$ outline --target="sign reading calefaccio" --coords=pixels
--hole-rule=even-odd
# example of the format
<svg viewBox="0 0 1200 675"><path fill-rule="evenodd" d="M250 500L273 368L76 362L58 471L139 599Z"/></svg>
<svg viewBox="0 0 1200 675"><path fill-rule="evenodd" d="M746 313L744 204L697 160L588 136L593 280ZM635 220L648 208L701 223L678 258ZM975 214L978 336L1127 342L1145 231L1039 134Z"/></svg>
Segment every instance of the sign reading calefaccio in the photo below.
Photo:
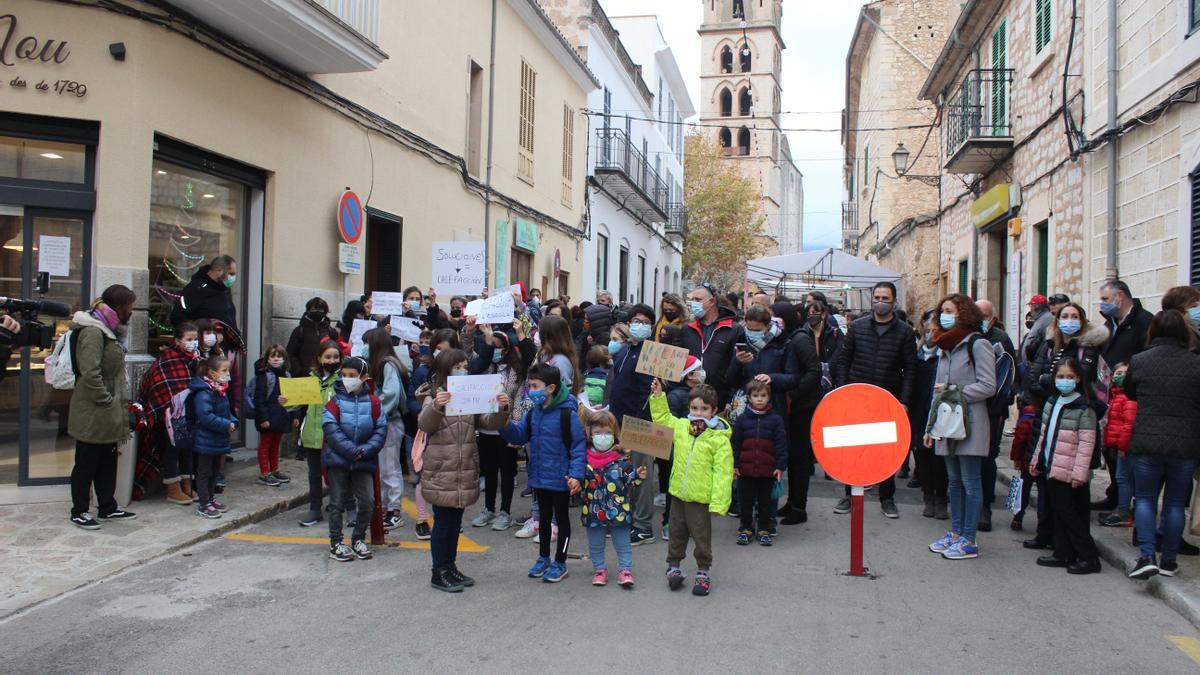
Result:
<svg viewBox="0 0 1200 675"><path fill-rule="evenodd" d="M0 84L16 91L32 90L39 93L48 93L79 98L86 96L87 86L80 82L68 79L46 80L32 73L22 73L16 69L24 65L52 64L61 65L67 62L71 54L69 43L63 40L39 37L32 35L21 35L17 17L13 14L0 15L0 65L5 66L5 75Z"/></svg>

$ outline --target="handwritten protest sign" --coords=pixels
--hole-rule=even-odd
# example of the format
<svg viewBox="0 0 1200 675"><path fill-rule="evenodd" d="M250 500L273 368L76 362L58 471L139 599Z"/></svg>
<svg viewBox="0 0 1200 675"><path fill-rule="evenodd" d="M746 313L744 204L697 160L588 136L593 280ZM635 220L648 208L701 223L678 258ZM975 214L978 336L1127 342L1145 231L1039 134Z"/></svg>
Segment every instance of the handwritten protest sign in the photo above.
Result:
<svg viewBox="0 0 1200 675"><path fill-rule="evenodd" d="M406 311L402 293L376 291L371 296L373 303L371 311L373 315L383 316L384 315L403 315Z"/></svg>
<svg viewBox="0 0 1200 675"><path fill-rule="evenodd" d="M324 404L319 381L314 377L301 377L291 378L283 377L279 379L280 395L286 398L288 407L301 405Z"/></svg>
<svg viewBox="0 0 1200 675"><path fill-rule="evenodd" d="M392 335L408 342L416 343L420 341L420 337L422 330L422 324L419 320L400 316L391 316L390 325Z"/></svg>
<svg viewBox="0 0 1200 675"><path fill-rule="evenodd" d="M478 317L479 313L483 306L486 300L484 299L477 299L468 302L463 312L463 316L471 316Z"/></svg>
<svg viewBox="0 0 1200 675"><path fill-rule="evenodd" d="M496 396L504 391L503 378L500 374L493 375L453 376L447 377L447 391L452 395L446 406L446 415L485 414L499 412L499 404Z"/></svg>
<svg viewBox="0 0 1200 675"><path fill-rule="evenodd" d="M620 434L621 446L626 449L653 456L660 459L670 460L673 443L673 432L672 428L629 416L624 415Z"/></svg>
<svg viewBox="0 0 1200 675"><path fill-rule="evenodd" d="M512 295L508 293L500 293L483 301L477 316L477 322L481 324L500 324L511 325L514 318L515 305Z"/></svg>
<svg viewBox="0 0 1200 675"><path fill-rule="evenodd" d="M648 375L669 381L678 381L682 379L682 373L689 353L687 349L654 342L644 341L642 346L635 372Z"/></svg>
<svg viewBox="0 0 1200 675"><path fill-rule="evenodd" d="M355 319L353 324L349 342L352 355L361 355L365 350L365 344L363 341L363 337L366 332L377 327L378 323L376 321L368 319Z"/></svg>
<svg viewBox="0 0 1200 675"><path fill-rule="evenodd" d="M485 244L481 241L469 241L467 242L433 242L432 247L432 285L439 293L447 296L458 295L478 295L487 285Z"/></svg>

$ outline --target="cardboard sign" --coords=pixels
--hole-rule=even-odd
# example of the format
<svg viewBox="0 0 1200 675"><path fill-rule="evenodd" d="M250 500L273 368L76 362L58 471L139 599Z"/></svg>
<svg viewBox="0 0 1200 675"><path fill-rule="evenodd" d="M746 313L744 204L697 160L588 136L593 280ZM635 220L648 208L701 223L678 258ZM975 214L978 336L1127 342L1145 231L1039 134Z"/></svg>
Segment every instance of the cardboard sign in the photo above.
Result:
<svg viewBox="0 0 1200 675"><path fill-rule="evenodd" d="M422 324L419 320L401 316L395 315L390 318L391 335L407 342L416 343L420 342L420 336L423 329Z"/></svg>
<svg viewBox="0 0 1200 675"><path fill-rule="evenodd" d="M381 292L377 291L372 294L373 306L371 312L374 315L382 316L387 315L403 315L406 311L402 293L388 292Z"/></svg>
<svg viewBox="0 0 1200 675"><path fill-rule="evenodd" d="M355 319L353 324L349 342L350 342L351 355L360 356L365 349L365 344L362 339L366 332L377 327L379 322L368 319Z"/></svg>
<svg viewBox="0 0 1200 675"><path fill-rule="evenodd" d="M505 292L492 296L482 302L477 317L477 324L496 324L511 325L514 319L515 304L511 294Z"/></svg>
<svg viewBox="0 0 1200 675"><path fill-rule="evenodd" d="M286 398L288 407L303 405L321 405L325 403L322 397L320 383L316 377L305 377L289 378L285 377L279 378L280 395Z"/></svg>
<svg viewBox="0 0 1200 675"><path fill-rule="evenodd" d="M447 377L447 391L452 395L446 406L446 415L488 414L498 412L500 407L496 396L504 391L503 376L499 374L493 375L453 376Z"/></svg>
<svg viewBox="0 0 1200 675"><path fill-rule="evenodd" d="M485 242L435 242L432 246L432 286L437 292L448 296L459 295L477 295L487 286Z"/></svg>
<svg viewBox="0 0 1200 675"><path fill-rule="evenodd" d="M631 416L623 416L620 434L620 443L622 448L649 455L666 460L670 460L673 444L673 429L669 427Z"/></svg>
<svg viewBox="0 0 1200 675"><path fill-rule="evenodd" d="M687 349L644 340L635 370L636 373L647 374L668 381L680 381L689 353Z"/></svg>

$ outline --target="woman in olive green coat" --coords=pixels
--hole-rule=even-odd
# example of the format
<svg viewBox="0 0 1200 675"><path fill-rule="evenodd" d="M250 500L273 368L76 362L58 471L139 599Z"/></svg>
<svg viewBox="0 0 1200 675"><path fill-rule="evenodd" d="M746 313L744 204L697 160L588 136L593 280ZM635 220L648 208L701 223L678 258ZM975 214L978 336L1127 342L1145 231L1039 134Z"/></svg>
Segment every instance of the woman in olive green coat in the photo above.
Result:
<svg viewBox="0 0 1200 675"><path fill-rule="evenodd" d="M68 434L76 440L75 464L71 476L72 508L70 522L83 529L97 529L101 526L90 514L90 492L94 486L98 502L98 515L101 520L131 520L135 515L119 508L114 497L117 463L117 444L129 438L129 397L125 374L126 335L135 300L134 292L123 285L113 285L106 289L90 311L75 313L71 326L76 335L73 354L78 373L69 406Z"/></svg>

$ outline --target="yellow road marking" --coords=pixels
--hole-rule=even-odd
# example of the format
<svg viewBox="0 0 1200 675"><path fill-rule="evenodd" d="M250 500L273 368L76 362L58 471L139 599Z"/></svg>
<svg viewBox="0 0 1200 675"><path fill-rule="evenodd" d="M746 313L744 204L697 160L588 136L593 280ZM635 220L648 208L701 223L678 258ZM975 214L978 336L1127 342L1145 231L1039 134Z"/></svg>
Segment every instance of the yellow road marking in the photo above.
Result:
<svg viewBox="0 0 1200 675"><path fill-rule="evenodd" d="M1200 664L1200 639L1184 636L1166 636L1177 648L1198 664Z"/></svg>
<svg viewBox="0 0 1200 675"><path fill-rule="evenodd" d="M232 533L223 537L228 540L281 544L328 544L328 537L311 537L289 536L243 533ZM396 540L385 538L385 546L413 549L429 550L429 542L423 541ZM488 552L489 547L476 543L464 534L460 534L458 550L462 552ZM415 504L407 498L402 501L402 509L413 519L417 519L417 510ZM433 522L431 517L428 522Z"/></svg>

